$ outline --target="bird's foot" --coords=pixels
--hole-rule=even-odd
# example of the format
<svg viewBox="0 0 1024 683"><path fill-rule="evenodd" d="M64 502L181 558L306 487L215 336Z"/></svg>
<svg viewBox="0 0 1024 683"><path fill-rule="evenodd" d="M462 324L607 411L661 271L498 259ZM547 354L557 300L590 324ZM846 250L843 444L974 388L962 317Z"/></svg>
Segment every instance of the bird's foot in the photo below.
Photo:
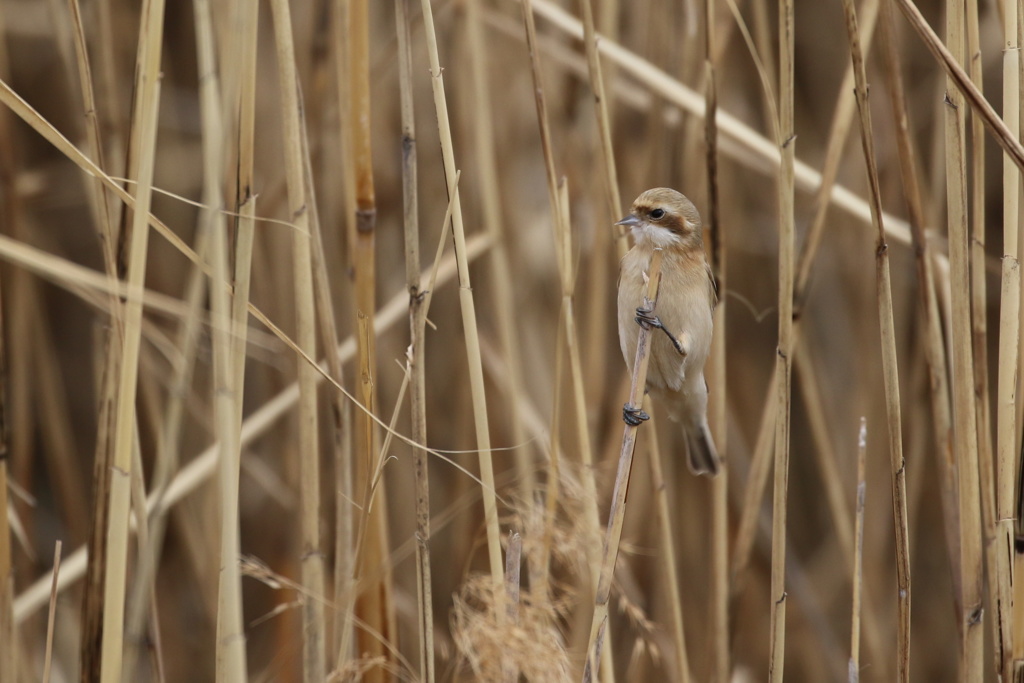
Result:
<svg viewBox="0 0 1024 683"><path fill-rule="evenodd" d="M643 422L649 420L650 416L640 408L631 406L628 402L623 406L623 419L625 423L631 426L638 426Z"/></svg>
<svg viewBox="0 0 1024 683"><path fill-rule="evenodd" d="M685 349L677 338L664 326L659 317L652 315L653 311L651 309L641 306L636 309L636 315L634 319L636 323L646 330L658 329L666 334L679 354L683 356L687 355Z"/></svg>

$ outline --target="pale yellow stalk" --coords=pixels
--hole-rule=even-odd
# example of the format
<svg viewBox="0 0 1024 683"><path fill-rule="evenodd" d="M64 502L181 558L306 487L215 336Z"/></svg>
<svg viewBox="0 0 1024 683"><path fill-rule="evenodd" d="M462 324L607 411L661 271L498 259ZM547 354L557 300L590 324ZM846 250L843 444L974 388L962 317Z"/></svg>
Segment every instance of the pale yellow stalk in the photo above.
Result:
<svg viewBox="0 0 1024 683"><path fill-rule="evenodd" d="M133 438L136 416L136 398L142 317L141 299L125 304L123 353L120 362L113 436L113 473L111 481L107 535L100 675L101 683L120 683L123 652L124 612L128 562L128 526ZM145 46L140 62L136 90L136 110L139 114L138 138L140 145L137 184L135 188L135 210L132 215L127 281L131 290L144 287L148 246L148 222L155 157L160 85L160 69L164 5L163 0L151 0L144 5L139 41Z"/></svg>
<svg viewBox="0 0 1024 683"><path fill-rule="evenodd" d="M990 591L994 592L995 618L998 623L998 640L996 644L997 670L1007 679L1012 672L1015 660L1024 655L1024 650L1014 652L1014 637L1024 631L1024 624L1015 621L1014 607L1024 600L1024 584L1013 584L1014 564L1021 564L1021 555L1014 551L1015 490L1018 449L1015 405L1019 374L1018 358L1020 338L1021 283L1019 254L1020 172L1008 155L1002 155L1003 183L1003 231L996 410L996 523L995 538L989 541L996 547L996 580ZM1020 128L1020 52L1018 40L1019 5L1017 0L1008 0L1004 5L1003 78L1003 119L1011 135L1019 140Z"/></svg>
<svg viewBox="0 0 1024 683"><path fill-rule="evenodd" d="M289 216L295 227L292 236L292 273L294 288L298 347L307 355L315 353L316 331L309 222L302 150L302 126L289 0L273 0L271 4L277 49ZM303 676L305 681L319 683L326 678L324 606L321 598L324 594L324 558L320 539L319 450L316 379L317 370L299 357L298 362L299 400L297 442L301 484L301 525L300 560L302 584L312 597L304 601L302 606Z"/></svg>
<svg viewBox="0 0 1024 683"><path fill-rule="evenodd" d="M599 680L598 676L604 643L608 629L610 597L625 512L626 497L631 471L638 426L625 424L609 516L609 521L605 534L600 575L596 592L585 666L582 679L583 683L592 683ZM641 407L645 390L650 354L649 342L650 330L641 326L638 335L637 349L633 367L628 406ZM660 287L662 250L655 248L647 271L648 283L643 305L654 316Z"/></svg>
<svg viewBox="0 0 1024 683"><path fill-rule="evenodd" d="M421 0L436 114L441 142L445 176L453 202L452 223L460 286L459 294L467 351L476 437L480 465L488 551L489 567L495 591L500 592L504 580L499 525L485 390L474 299L466 253L466 239L458 187L454 185L456 168L450 123L430 0ZM499 609L498 620L504 617Z"/></svg>
<svg viewBox="0 0 1024 683"><path fill-rule="evenodd" d="M771 606L769 664L769 677L772 683L782 683L785 659L786 601L785 575L791 403L791 378L793 343L793 311L795 228L794 205L795 196L794 65L794 8L791 0L782 0L779 5L779 134L778 145L781 162L778 182L779 212L779 291L778 295L779 325L775 375L778 412L776 416L770 600Z"/></svg>
<svg viewBox="0 0 1024 683"><path fill-rule="evenodd" d="M856 12L852 0L844 0L844 9L856 83L855 91L860 118L862 147L866 166L873 219L876 227L877 237L875 246L877 298L882 351L882 366L888 433L896 550L897 586L897 660L898 680L905 683L910 681L911 588L906 486L906 468L903 454L902 425L891 279L886 238L881 209L881 194L874 145L867 79Z"/></svg>

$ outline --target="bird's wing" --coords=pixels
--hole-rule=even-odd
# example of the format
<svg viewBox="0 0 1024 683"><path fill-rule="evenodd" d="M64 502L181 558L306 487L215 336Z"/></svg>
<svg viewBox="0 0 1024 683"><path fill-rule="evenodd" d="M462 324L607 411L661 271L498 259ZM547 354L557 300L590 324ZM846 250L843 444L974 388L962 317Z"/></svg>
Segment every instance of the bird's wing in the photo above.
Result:
<svg viewBox="0 0 1024 683"><path fill-rule="evenodd" d="M715 277L710 264L706 259L705 261L705 268L709 284L709 301L712 311L714 310L718 302L719 296L718 283Z"/></svg>

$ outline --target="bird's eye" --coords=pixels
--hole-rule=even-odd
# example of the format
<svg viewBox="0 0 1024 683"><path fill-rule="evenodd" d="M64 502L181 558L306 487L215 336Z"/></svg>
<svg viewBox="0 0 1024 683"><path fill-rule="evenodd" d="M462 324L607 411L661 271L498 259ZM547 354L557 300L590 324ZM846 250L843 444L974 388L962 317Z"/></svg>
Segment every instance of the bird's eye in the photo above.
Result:
<svg viewBox="0 0 1024 683"><path fill-rule="evenodd" d="M659 220L665 216L665 212L662 208L657 208L652 210L650 214L651 218L655 220Z"/></svg>

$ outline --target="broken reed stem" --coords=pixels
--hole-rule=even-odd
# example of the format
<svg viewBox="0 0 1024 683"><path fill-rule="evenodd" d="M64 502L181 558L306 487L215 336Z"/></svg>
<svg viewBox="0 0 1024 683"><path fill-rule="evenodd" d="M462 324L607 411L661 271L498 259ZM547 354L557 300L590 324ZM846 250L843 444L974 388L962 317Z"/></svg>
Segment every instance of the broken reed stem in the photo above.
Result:
<svg viewBox="0 0 1024 683"><path fill-rule="evenodd" d="M513 628L517 627L519 622L519 608L520 604L522 539L518 532L512 532L509 537L505 568L505 595L507 602L506 606L508 619ZM505 661L502 667L506 683L519 683L519 672L513 661Z"/></svg>
<svg viewBox="0 0 1024 683"><path fill-rule="evenodd" d="M609 522L605 533L600 575L597 586L586 661L582 679L583 683L592 683L598 681L599 667L609 619L609 602L625 512L626 498L636 441L638 426L625 423L623 437L609 513ZM628 406L641 408L646 385L650 352L650 330L642 326L638 333L638 342L632 373ZM655 315L661 279L662 249L655 248L647 272L647 286L643 306Z"/></svg>
<svg viewBox="0 0 1024 683"><path fill-rule="evenodd" d="M425 356L425 327L424 294L420 276L417 157L412 80L412 62L410 42L409 8L410 0L395 0L402 135L403 222L405 251L406 283L409 295L410 342L407 361L410 384L412 439L421 444L427 443ZM430 554L430 510L428 456L422 449L413 448L413 463L415 486L416 558L417 597L419 636L419 676L427 683L435 681L433 617Z"/></svg>
<svg viewBox="0 0 1024 683"><path fill-rule="evenodd" d="M784 678L785 646L786 591L785 587L787 498L788 494L793 336L794 246L795 241L794 208L795 191L794 178L795 147L794 116L794 9L792 0L781 0L779 7L779 136L778 143L781 162L778 181L779 225L779 335L775 373L778 410L775 421L775 459L771 565L769 677L772 683L780 683Z"/></svg>
<svg viewBox="0 0 1024 683"><path fill-rule="evenodd" d="M480 15L479 0L466 0L464 4L469 51L473 58L469 60L473 89L473 98L476 114L472 119L476 160L479 176L481 206L487 231L495 239L489 271L496 303L492 308L495 315L502 349L509 370L508 413L511 442L517 445L514 456L520 493L524 501L532 501L537 487L534 448L527 438L521 414L521 399L524 395L521 344L517 333L523 320L517 319L512 271L505 232L497 158L491 95L490 77L487 71L489 52Z"/></svg>
<svg viewBox="0 0 1024 683"><path fill-rule="evenodd" d="M1014 652L1014 633L1024 631L1024 624L1014 623L1014 588L1019 592L1021 587L1013 585L1014 563L1022 561L1014 551L1014 490L1018 453L1016 437L1016 393L1019 376L1018 357L1020 337L1021 284L1019 254L1020 172L1008 155L1002 154L1003 184L1003 229L996 412L996 537L988 541L995 546L996 578L994 589L995 617L998 621L997 664L1004 681L1010 679L1015 658L1024 655L1024 651ZM1018 0L1004 2L1003 85L1003 119L1011 135L1019 140L1020 128L1020 52L1018 40Z"/></svg>
<svg viewBox="0 0 1024 683"><path fill-rule="evenodd" d="M675 539L676 526L673 521L669 507L667 493L668 484L664 476L654 417L648 400L645 400L646 406L645 412L652 415L650 422L649 455L650 461L652 494L656 502L657 521L664 565L663 570L666 580L672 618L672 641L674 646L680 682L687 683L693 679L686 646L682 602L679 585ZM718 643L713 644L717 653Z"/></svg>
<svg viewBox="0 0 1024 683"><path fill-rule="evenodd" d="M851 651L848 668L848 683L858 683L860 666L860 642L862 599L863 565L863 545L866 486L865 471L867 430L865 417L861 417L858 436L857 471L857 483L855 503L855 517L854 542L852 602Z"/></svg>
<svg viewBox="0 0 1024 683"><path fill-rule="evenodd" d="M302 146L302 123L289 2L285 0L272 0L271 5L278 62L289 218L296 226L292 234L292 274L294 285L297 346L307 355L315 355L316 335L309 214L305 186ZM302 603L303 679L310 683L323 681L326 676L324 604L324 558L320 543L320 469L316 381L317 370L302 358L297 358L299 393L297 444L301 485L301 532L300 551L301 583L310 596Z"/></svg>
<svg viewBox="0 0 1024 683"><path fill-rule="evenodd" d="M618 221L622 205L619 189L618 176L611 136L611 123L605 91L605 85L593 15L592 0L581 0L583 19L583 37L587 57L588 71L598 127L602 160L606 178L609 213L608 217L611 222ZM625 229L616 229L618 257L623 256L629 248Z"/></svg>
<svg viewBox="0 0 1024 683"><path fill-rule="evenodd" d="M51 587L51 593L47 623L44 657L44 666L41 683L49 683L52 664L53 641L55 622L55 615L58 596L57 588L61 558L61 552L62 544L61 540L56 540L55 546L52 573L53 579Z"/></svg>
<svg viewBox="0 0 1024 683"><path fill-rule="evenodd" d="M860 119L862 147L868 178L869 198L877 234L875 247L878 312L881 335L882 366L888 431L896 548L898 621L897 630L897 659L898 681L909 683L911 587L905 466L902 438L902 425L891 279L886 238L882 214L880 189L873 137L873 130L868 93L868 85L855 8L852 0L844 0L843 4L856 84L855 92Z"/></svg>
<svg viewBox="0 0 1024 683"><path fill-rule="evenodd" d="M719 202L718 168L717 85L715 58L717 50L715 0L705 0L705 89L706 113L704 120L707 178L707 229L712 272L717 287L718 301L714 314L709 373L711 390L708 407L709 420L714 442L723 461L721 470L711 482L711 558L710 607L712 679L716 683L728 683L730 671L729 599L730 595L729 538L729 503L728 499L729 469L726 455L728 429L726 353L726 246ZM676 628L682 630L681 604L678 597L674 596L673 611L679 611ZM670 576L670 585L677 591L675 573ZM683 644L679 634L677 648Z"/></svg>
<svg viewBox="0 0 1024 683"><path fill-rule="evenodd" d="M965 98L958 88L955 76L949 75L946 80L945 121L944 133L952 309L952 383L955 449L960 485L960 525L963 602L961 606L961 680L982 681L984 648L982 623L983 586L977 428L974 406L974 379L972 350L970 285L965 146ZM948 51L954 60L961 61L964 53L964 0L946 0L946 27Z"/></svg>
<svg viewBox="0 0 1024 683"><path fill-rule="evenodd" d="M220 565L217 608L216 671L218 681L242 682L247 680L246 647L241 582L239 567L240 551L239 486L240 469L239 423L236 419L240 397L236 390L231 333L230 301L223 283L229 280L227 228L222 210L223 198L220 187L222 179L223 127L221 116L219 83L215 59L211 10L208 0L194 0L194 6L202 131L203 181L203 204L209 207L202 218L210 247L209 252L213 272L210 290L213 343L213 393L211 399L214 408L215 434L220 445L219 491L220 495Z"/></svg>
<svg viewBox="0 0 1024 683"><path fill-rule="evenodd" d="M136 422L136 398L142 328L142 299L128 299L123 309L124 317L123 353L119 367L114 424L112 472L107 522L106 561L103 602L102 642L100 658L100 679L102 683L120 683L122 674L124 615L128 560L128 530L133 439ZM129 291L139 292L144 288L149 235L148 222L152 192L160 92L160 70L164 7L164 0L151 0L144 5L140 29L141 57L137 76L135 110L138 114L137 140L140 145L137 182L135 189L135 210L132 215L127 280Z"/></svg>
<svg viewBox="0 0 1024 683"><path fill-rule="evenodd" d="M432 86L446 179L453 204L452 223L460 286L459 294L467 351L475 427L480 466L490 571L494 589L499 592L503 583L503 565L501 553L500 534L485 390L474 300L466 254L466 239L458 187L455 183L456 167L446 99L430 0L421 0L425 34L428 50ZM500 608L496 616L500 624L505 617Z"/></svg>

